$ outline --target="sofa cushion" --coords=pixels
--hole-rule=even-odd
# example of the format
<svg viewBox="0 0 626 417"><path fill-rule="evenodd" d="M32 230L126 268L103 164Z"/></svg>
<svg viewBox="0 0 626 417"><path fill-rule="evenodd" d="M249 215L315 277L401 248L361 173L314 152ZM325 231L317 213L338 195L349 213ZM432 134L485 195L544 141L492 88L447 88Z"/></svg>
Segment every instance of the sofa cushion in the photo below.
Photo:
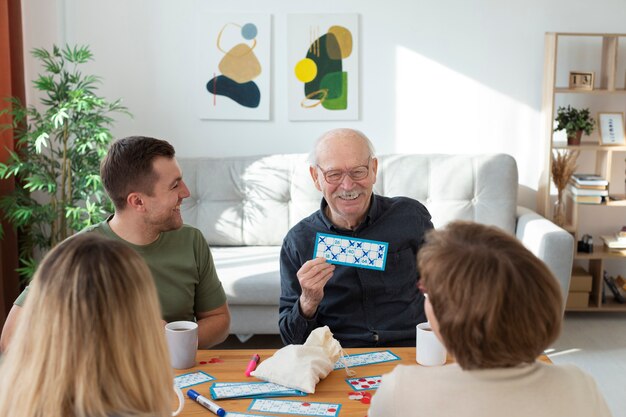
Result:
<svg viewBox="0 0 626 417"><path fill-rule="evenodd" d="M255 246L233 247L217 247L213 246L211 250L219 278L225 290L229 305L264 305L277 306L280 295L279 260L280 246Z"/></svg>
<svg viewBox="0 0 626 417"><path fill-rule="evenodd" d="M180 158L179 162L184 174L185 181L190 190L191 197L183 201L182 211L185 222L194 226L201 230L211 246L281 245L284 237L290 228L319 207L319 192L312 186L305 154L280 155L224 158Z"/></svg>
<svg viewBox="0 0 626 417"><path fill-rule="evenodd" d="M374 191L378 194L389 196L407 196L422 202L428 209L431 214L434 227L439 228L454 220L468 220L497 226L513 235L515 228L518 182L516 163L512 156L501 154L479 155L444 155L396 154L379 157L379 168Z"/></svg>

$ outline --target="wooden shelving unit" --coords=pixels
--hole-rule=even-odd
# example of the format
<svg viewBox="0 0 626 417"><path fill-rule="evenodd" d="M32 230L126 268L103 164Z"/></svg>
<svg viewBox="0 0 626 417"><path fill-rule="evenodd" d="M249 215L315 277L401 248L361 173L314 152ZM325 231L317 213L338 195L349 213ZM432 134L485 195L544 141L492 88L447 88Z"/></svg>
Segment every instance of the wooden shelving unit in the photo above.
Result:
<svg viewBox="0 0 626 417"><path fill-rule="evenodd" d="M569 146L565 143L555 142L553 129L556 112L555 105L556 97L563 98L565 102L574 97L578 100L587 97L596 101L617 97L626 104L626 88L616 88L616 78L625 76L617 73L619 42L626 42L626 34L599 33L595 34L583 33L545 33L544 80L542 102L542 113L545 142L545 154L544 167L538 190L538 211L547 218L552 218L551 177L551 155L553 149L567 149L593 153L595 157L595 172L611 182L612 163L615 152L626 152L626 146L603 146L596 143L583 142L580 146ZM571 89L563 85L557 85L557 78L563 79L571 70L587 70L583 68L559 68L559 58L557 53L561 42L565 41L575 45L581 44L581 48L593 48L588 43L597 41L600 49L600 72L596 74L596 81L593 90ZM593 253L574 253L574 259L588 264L587 269L592 276L592 289L588 306L584 308L567 309L571 311L626 312L626 305L615 302L610 291L606 290L606 303L602 303L604 261L611 259L626 260L626 250L617 251L608 249L600 242L596 242ZM579 205L568 196L566 200L566 208L567 224L564 228L573 234L577 242L580 238L578 229L579 217ZM613 195L616 199L596 206L598 211L608 207L626 207L626 197ZM616 230L623 225L615 225Z"/></svg>
<svg viewBox="0 0 626 417"><path fill-rule="evenodd" d="M606 304L601 303L602 296L603 280L602 275L604 270L603 261L610 259L626 259L626 250L610 250L602 244L594 245L593 253L577 253L575 256L576 259L588 261L588 270L591 274L593 278L592 287L588 308L569 309L566 311L586 311L607 312L611 311L626 312L626 304L620 304L616 302L608 289L605 291L606 297Z"/></svg>

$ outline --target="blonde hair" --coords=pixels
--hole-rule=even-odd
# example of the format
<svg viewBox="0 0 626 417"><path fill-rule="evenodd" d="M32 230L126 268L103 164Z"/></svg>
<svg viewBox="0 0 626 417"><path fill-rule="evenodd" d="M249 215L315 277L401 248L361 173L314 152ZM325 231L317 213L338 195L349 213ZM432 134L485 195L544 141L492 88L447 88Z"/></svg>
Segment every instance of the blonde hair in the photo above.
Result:
<svg viewBox="0 0 626 417"><path fill-rule="evenodd" d="M418 252L418 264L421 275L421 283L435 314L444 345L463 369L476 369L510 367L525 363L531 363L557 338L560 331L562 315L562 300L561 291L556 279L545 264L523 246L517 239L494 227L468 222L453 222L443 229L429 232L426 237L426 243Z"/></svg>
<svg viewBox="0 0 626 417"><path fill-rule="evenodd" d="M109 416L171 416L171 405L173 380L156 291L149 269L139 255L125 245L91 233L84 233L62 242L45 257L35 275L13 339L0 366L0 416L46 416L104 417Z"/></svg>

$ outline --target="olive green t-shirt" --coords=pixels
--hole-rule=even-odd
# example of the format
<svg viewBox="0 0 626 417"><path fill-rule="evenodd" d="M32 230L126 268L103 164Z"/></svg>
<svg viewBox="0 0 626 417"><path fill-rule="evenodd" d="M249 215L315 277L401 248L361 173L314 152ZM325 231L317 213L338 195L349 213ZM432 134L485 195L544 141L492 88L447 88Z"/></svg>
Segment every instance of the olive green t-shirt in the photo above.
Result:
<svg viewBox="0 0 626 417"><path fill-rule="evenodd" d="M79 233L86 233L93 232L122 242L131 247L143 257L152 273L160 301L163 319L168 322L180 320L189 320L193 321L197 313L210 311L223 305L226 301L225 293L221 283L218 278L210 250L207 243L200 231L187 225L175 231L162 232L156 241L148 245L135 245L125 241L116 235L108 224L108 220L87 228ZM28 286L17 299L14 304L22 306L24 302L28 291Z"/></svg>

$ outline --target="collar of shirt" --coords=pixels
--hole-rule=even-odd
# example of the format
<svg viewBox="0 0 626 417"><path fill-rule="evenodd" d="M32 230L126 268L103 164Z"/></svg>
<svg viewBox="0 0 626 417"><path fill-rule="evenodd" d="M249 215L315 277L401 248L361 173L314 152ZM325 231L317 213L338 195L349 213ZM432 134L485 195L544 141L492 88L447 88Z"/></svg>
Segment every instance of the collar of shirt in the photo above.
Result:
<svg viewBox="0 0 626 417"><path fill-rule="evenodd" d="M377 219L380 215L380 208L377 197L372 193L369 207L368 212L365 218L354 230L350 230L337 227L332 223L326 214L326 210L328 206L328 204L324 197L322 198L320 208L321 219L328 228L329 229L338 232L349 232L353 233L357 232Z"/></svg>

